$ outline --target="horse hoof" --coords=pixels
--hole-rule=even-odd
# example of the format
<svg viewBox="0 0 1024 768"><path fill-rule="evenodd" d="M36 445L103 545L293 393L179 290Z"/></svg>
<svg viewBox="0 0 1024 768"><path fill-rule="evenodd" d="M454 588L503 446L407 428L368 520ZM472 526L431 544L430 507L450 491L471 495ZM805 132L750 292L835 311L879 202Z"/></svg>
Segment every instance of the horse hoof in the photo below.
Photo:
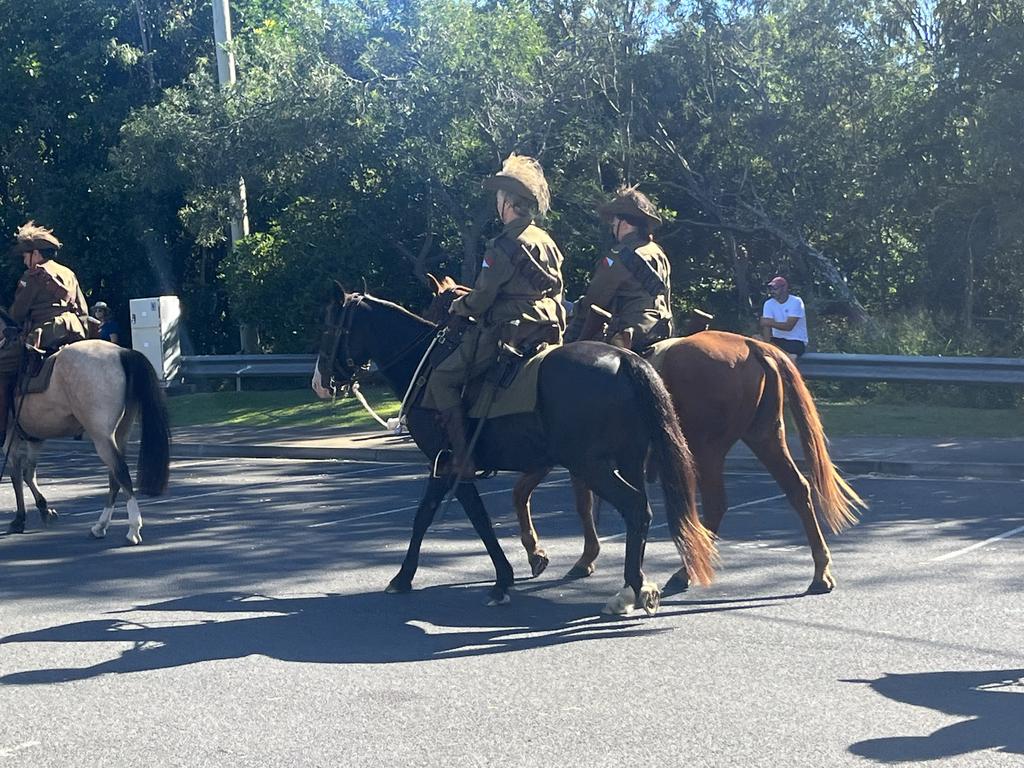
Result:
<svg viewBox="0 0 1024 768"><path fill-rule="evenodd" d="M626 585L617 592L606 604L602 610L602 614L609 615L628 615L633 609L637 602L637 597L633 588Z"/></svg>
<svg viewBox="0 0 1024 768"><path fill-rule="evenodd" d="M827 594L833 591L836 585L834 580L815 579L811 583L805 594L812 595Z"/></svg>
<svg viewBox="0 0 1024 768"><path fill-rule="evenodd" d="M126 540L129 544L134 545L141 544L142 538L140 533L136 532L137 533L128 533L126 536Z"/></svg>
<svg viewBox="0 0 1024 768"><path fill-rule="evenodd" d="M542 574L549 564L549 559L545 553L541 552L529 556L529 562L533 577L537 577Z"/></svg>
<svg viewBox="0 0 1024 768"><path fill-rule="evenodd" d="M49 524L56 521L59 517L58 513L52 507L47 509L40 509L40 514L41 522L44 528L49 526Z"/></svg>
<svg viewBox="0 0 1024 768"><path fill-rule="evenodd" d="M25 529L25 525L24 521L12 521L8 527L8 534L20 534L24 533Z"/></svg>
<svg viewBox="0 0 1024 768"><path fill-rule="evenodd" d="M511 597L507 589L495 587L490 590L485 606L489 607L493 607L510 604L511 600Z"/></svg>
<svg viewBox="0 0 1024 768"><path fill-rule="evenodd" d="M565 578L568 580L575 580L590 577L596 570L595 564L591 563L585 566L578 563L567 572Z"/></svg>
<svg viewBox="0 0 1024 768"><path fill-rule="evenodd" d="M95 539L102 539L106 537L106 529L94 526L90 528L90 536Z"/></svg>
<svg viewBox="0 0 1024 768"><path fill-rule="evenodd" d="M635 607L643 609L648 616L653 616L657 613L660 606L661 598L661 592L656 584L652 582L645 582L636 601Z"/></svg>
<svg viewBox="0 0 1024 768"><path fill-rule="evenodd" d="M398 577L393 578L384 591L387 594L405 594L412 591L411 581L407 581Z"/></svg>
<svg viewBox="0 0 1024 768"><path fill-rule="evenodd" d="M662 597L679 594L688 590L689 583L688 574L685 569L680 569L667 581L662 591Z"/></svg>

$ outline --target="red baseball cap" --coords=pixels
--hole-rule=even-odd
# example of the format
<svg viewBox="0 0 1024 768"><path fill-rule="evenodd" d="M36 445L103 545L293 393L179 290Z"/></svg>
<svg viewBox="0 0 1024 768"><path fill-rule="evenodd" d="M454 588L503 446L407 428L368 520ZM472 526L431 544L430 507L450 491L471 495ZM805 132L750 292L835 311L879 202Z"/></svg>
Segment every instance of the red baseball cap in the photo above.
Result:
<svg viewBox="0 0 1024 768"><path fill-rule="evenodd" d="M773 288L788 288L788 281L784 277L780 276L776 276L769 281L767 285Z"/></svg>

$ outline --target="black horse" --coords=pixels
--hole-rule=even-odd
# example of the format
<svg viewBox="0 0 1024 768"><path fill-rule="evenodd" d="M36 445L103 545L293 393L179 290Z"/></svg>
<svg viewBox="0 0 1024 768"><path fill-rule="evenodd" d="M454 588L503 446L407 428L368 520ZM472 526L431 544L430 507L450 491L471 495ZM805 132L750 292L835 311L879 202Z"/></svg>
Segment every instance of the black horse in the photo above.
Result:
<svg viewBox="0 0 1024 768"><path fill-rule="evenodd" d="M473 452L478 469L528 472L561 464L619 510L626 524L625 586L604 608L609 612L624 613L637 606L654 613L661 598L657 585L645 582L642 567L651 514L644 481L645 462L650 449L662 482L670 530L690 575L700 583L710 583L716 554L712 536L699 521L695 500L695 477L692 458L681 433L669 395L653 368L637 355L601 343L583 342L556 348L540 363L537 412L488 419ZM352 382L358 369L372 359L399 398L405 394L418 365L437 330L433 324L392 303L364 294L349 294L338 284L326 309L315 386L321 396L336 384ZM508 602L513 575L473 481L461 481L454 492L484 544L496 569L496 582L490 593L490 605ZM455 479L450 473L431 478L416 513L411 540L403 565L388 587L389 592L411 591L423 537ZM414 408L407 411L408 431L429 459L446 447L446 435L433 410Z"/></svg>

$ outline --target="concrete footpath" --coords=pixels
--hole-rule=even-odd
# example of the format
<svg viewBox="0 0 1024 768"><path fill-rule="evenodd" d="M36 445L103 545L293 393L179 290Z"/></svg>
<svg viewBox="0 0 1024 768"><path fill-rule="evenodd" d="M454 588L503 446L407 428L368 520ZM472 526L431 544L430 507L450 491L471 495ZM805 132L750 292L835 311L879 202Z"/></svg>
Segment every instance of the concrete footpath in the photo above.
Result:
<svg viewBox="0 0 1024 768"><path fill-rule="evenodd" d="M839 437L830 441L833 461L847 474L874 474L933 477L972 477L990 479L1024 480L1024 438L963 438ZM396 436L380 431L342 431L328 428L204 427L180 427L174 430L172 454L175 458L198 457L363 460L370 461L421 462L424 458L408 436ZM762 469L760 463L743 444L738 444L730 455L726 468L734 471ZM802 455L795 434L789 436L792 451L798 458Z"/></svg>

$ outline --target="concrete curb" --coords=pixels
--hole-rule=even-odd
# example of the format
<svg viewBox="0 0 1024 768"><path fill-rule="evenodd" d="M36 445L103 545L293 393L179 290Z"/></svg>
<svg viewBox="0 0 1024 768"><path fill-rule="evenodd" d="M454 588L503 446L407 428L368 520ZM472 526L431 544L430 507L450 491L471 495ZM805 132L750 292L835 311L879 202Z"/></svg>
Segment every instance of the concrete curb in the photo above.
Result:
<svg viewBox="0 0 1024 768"><path fill-rule="evenodd" d="M425 461L423 454L414 446L399 446L383 448L342 447L338 448L268 444L263 445L185 443L172 444L171 451L172 458L249 458L272 459L337 460L346 460L380 462L412 462Z"/></svg>
<svg viewBox="0 0 1024 768"><path fill-rule="evenodd" d="M370 461L378 462L424 462L424 457L415 446L392 446L384 448L341 447L337 448L267 444L263 445L180 443L172 445L172 457L177 458L239 458ZM1024 480L1024 464L999 463L995 464L916 461L853 458L834 460L843 473L849 475L874 474L901 477L908 476L940 479L969 478L1000 480ZM734 471L763 471L763 466L754 457L731 457L727 462L727 469Z"/></svg>

